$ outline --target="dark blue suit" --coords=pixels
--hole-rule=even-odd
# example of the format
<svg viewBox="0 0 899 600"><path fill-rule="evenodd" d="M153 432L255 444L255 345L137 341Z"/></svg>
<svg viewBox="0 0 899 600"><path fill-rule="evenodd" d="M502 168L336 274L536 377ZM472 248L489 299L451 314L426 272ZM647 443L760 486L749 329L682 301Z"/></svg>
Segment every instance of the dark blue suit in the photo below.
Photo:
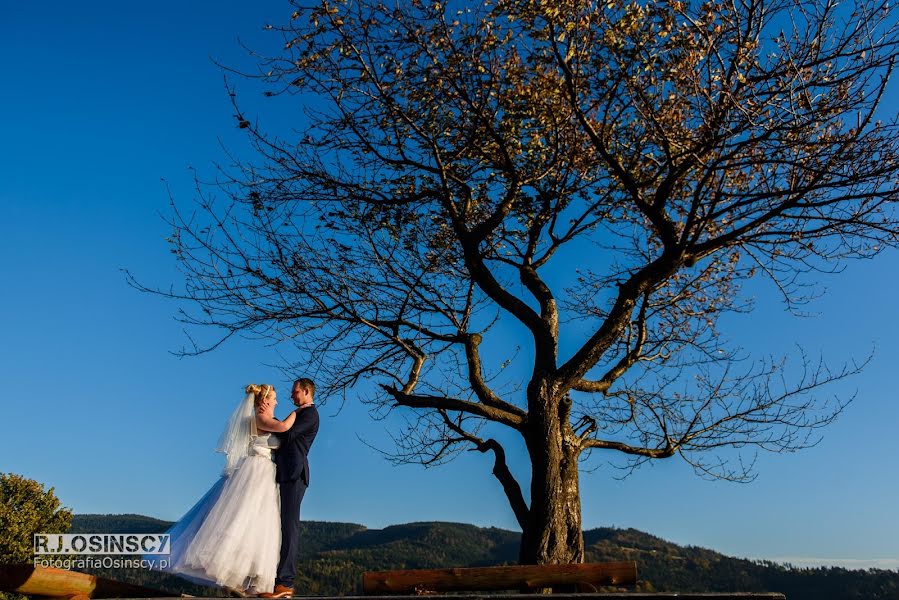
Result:
<svg viewBox="0 0 899 600"><path fill-rule="evenodd" d="M282 535L279 561L275 584L293 587L299 547L299 532L300 506L309 482L309 471L308 454L319 427L319 415L314 404L297 410L295 422L288 431L276 434L280 440L280 448L274 453L277 470L276 477L280 487L281 515L281 531Z"/></svg>

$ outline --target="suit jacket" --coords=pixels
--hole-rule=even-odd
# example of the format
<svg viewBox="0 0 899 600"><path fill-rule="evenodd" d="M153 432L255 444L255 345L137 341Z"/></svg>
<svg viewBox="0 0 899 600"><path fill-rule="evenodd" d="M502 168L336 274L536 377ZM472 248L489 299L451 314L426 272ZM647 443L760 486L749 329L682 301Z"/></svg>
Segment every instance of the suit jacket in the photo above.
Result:
<svg viewBox="0 0 899 600"><path fill-rule="evenodd" d="M308 487L309 483L309 470L308 453L317 433L319 426L319 415L314 404L304 408L299 408L295 411L297 415L294 423L290 429L284 432L276 433L280 440L280 448L275 452L276 474L276 479L279 483L301 479Z"/></svg>

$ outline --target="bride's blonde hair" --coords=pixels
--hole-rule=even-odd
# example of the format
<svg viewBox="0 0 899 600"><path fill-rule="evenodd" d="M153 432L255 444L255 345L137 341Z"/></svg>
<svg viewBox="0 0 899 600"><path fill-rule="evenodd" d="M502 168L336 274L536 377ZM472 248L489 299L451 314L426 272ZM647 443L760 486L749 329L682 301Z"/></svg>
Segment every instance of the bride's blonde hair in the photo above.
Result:
<svg viewBox="0 0 899 600"><path fill-rule="evenodd" d="M273 386L269 384L251 384L245 387L245 393L252 393L254 396L254 404L257 409L264 400L269 392L273 390Z"/></svg>

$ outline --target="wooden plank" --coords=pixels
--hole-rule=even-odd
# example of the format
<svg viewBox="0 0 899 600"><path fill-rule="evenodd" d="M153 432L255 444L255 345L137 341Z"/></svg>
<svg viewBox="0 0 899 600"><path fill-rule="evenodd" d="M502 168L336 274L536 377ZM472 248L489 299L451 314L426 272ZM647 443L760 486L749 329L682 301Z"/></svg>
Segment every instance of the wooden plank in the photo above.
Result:
<svg viewBox="0 0 899 600"><path fill-rule="evenodd" d="M87 574L68 570L33 566L26 563L16 565L0 565L0 591L14 592L30 595L69 598L76 600L93 597L114 598L129 598L144 597L148 598L171 597L172 593L129 584Z"/></svg>
<svg viewBox="0 0 899 600"><path fill-rule="evenodd" d="M636 561L621 562L556 565L522 565L486 567L401 570L368 572L363 573L363 593L368 594L397 594L430 592L512 590L526 588L543 588L575 585L580 584L588 586L631 585L637 583Z"/></svg>

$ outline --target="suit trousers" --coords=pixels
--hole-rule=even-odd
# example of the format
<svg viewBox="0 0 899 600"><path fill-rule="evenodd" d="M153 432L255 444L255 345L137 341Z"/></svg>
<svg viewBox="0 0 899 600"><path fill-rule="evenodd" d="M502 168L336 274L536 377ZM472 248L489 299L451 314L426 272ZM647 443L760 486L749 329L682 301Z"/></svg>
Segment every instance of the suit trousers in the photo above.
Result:
<svg viewBox="0 0 899 600"><path fill-rule="evenodd" d="M293 588L296 571L299 546L300 524L300 506L306 490L307 486L300 478L295 480L280 482L281 522L281 532L282 536L279 562L275 581L276 585L282 585Z"/></svg>

